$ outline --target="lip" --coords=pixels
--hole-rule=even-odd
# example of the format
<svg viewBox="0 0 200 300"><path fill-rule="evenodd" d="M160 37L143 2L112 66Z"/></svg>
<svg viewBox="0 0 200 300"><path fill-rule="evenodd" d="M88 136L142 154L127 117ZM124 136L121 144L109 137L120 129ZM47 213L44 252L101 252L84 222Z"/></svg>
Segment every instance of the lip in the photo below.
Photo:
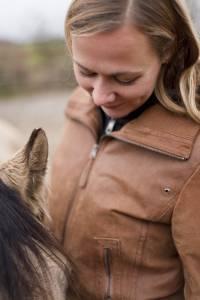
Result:
<svg viewBox="0 0 200 300"><path fill-rule="evenodd" d="M123 104L121 103L113 105L103 105L102 107L106 109L115 109L121 106Z"/></svg>

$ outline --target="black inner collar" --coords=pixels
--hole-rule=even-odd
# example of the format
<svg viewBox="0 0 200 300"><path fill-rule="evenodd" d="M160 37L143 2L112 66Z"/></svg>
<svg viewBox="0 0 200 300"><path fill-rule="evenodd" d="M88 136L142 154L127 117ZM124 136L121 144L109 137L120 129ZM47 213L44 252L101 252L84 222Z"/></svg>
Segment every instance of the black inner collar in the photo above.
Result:
<svg viewBox="0 0 200 300"><path fill-rule="evenodd" d="M125 124L141 115L144 111L157 102L157 100L154 94L152 94L152 96L141 106L137 109L128 114L128 115L121 118L117 119L116 120L113 130L114 131L120 130ZM103 124L102 129L102 134L104 134L108 124L111 119L108 115L106 115L104 111L100 108Z"/></svg>

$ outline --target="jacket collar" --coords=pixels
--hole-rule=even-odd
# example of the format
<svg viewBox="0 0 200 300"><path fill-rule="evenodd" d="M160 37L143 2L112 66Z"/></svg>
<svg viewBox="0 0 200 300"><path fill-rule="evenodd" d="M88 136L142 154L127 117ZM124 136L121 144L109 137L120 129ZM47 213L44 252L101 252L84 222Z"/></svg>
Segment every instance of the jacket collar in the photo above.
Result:
<svg viewBox="0 0 200 300"><path fill-rule="evenodd" d="M127 123L121 130L111 133L111 136L123 141L167 155L184 160L189 159L192 151L195 140L199 131L200 126L190 119L167 110L159 104L155 104L146 110L137 118ZM80 88L78 88L69 100L66 112L67 116L83 124L89 128L97 141L102 128L102 124L100 111L95 107L87 93Z"/></svg>
<svg viewBox="0 0 200 300"><path fill-rule="evenodd" d="M91 100L90 96L81 88L77 88L73 93L69 99L67 105L65 112L66 116L83 124L91 131L95 139L96 140L97 140L101 132L102 125L101 114L99 110L96 107Z"/></svg>

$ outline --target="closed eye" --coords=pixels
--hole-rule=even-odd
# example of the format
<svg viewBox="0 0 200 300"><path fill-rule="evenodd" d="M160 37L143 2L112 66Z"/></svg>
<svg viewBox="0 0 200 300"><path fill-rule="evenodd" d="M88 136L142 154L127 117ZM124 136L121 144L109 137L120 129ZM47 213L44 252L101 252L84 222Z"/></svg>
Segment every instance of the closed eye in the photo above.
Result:
<svg viewBox="0 0 200 300"><path fill-rule="evenodd" d="M115 81L122 85L130 85L135 83L140 77L139 75L138 77L129 79L121 79L117 77L114 77Z"/></svg>
<svg viewBox="0 0 200 300"><path fill-rule="evenodd" d="M113 75L107 76L112 80L113 80L119 84L122 85L126 85L126 86L134 84L141 76L141 75L134 77L136 76L129 78L125 76L120 74L115 74L117 75ZM91 71L86 69L80 68L78 70L80 75L84 77L91 78L97 76L97 73Z"/></svg>
<svg viewBox="0 0 200 300"><path fill-rule="evenodd" d="M79 70L79 72L82 76L87 77L92 77L96 75L96 73L92 72L84 71L86 70L82 71L84 70Z"/></svg>

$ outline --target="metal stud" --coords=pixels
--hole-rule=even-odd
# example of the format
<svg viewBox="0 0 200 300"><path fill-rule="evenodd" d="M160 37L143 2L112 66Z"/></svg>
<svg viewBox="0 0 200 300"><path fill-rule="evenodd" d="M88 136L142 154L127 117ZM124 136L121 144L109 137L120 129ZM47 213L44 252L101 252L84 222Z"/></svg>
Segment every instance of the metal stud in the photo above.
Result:
<svg viewBox="0 0 200 300"><path fill-rule="evenodd" d="M171 192L171 188L169 187L165 187L164 190L165 193L170 193Z"/></svg>

